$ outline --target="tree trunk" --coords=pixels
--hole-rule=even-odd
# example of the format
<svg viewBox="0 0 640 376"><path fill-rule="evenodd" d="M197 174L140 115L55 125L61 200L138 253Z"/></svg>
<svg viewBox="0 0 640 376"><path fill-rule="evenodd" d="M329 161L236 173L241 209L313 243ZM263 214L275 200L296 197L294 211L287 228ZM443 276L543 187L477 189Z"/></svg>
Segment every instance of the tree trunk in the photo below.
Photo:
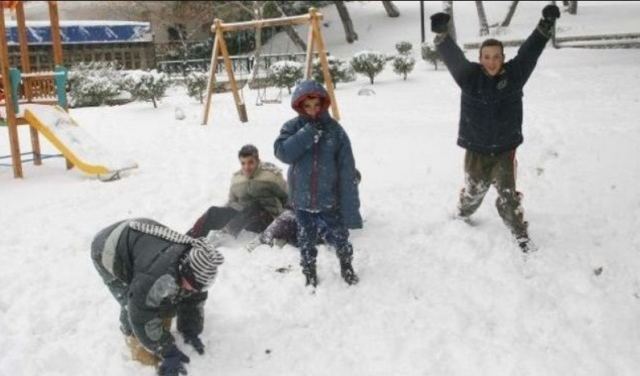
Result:
<svg viewBox="0 0 640 376"><path fill-rule="evenodd" d="M480 28L479 35L481 36L488 35L489 33L489 28L485 11L482 1L475 1L475 3L477 10Z"/></svg>
<svg viewBox="0 0 640 376"><path fill-rule="evenodd" d="M577 15L578 1L569 1L568 4L569 2L567 9L568 13L572 15Z"/></svg>
<svg viewBox="0 0 640 376"><path fill-rule="evenodd" d="M454 18L453 7L453 1L443 1L443 11L448 14L449 14L451 18L450 21L448 25L448 33L451 38L455 41L457 40L456 33Z"/></svg>
<svg viewBox="0 0 640 376"><path fill-rule="evenodd" d="M388 16L392 18L399 17L400 13L398 9L393 2L394 1L382 1L385 10Z"/></svg>
<svg viewBox="0 0 640 376"><path fill-rule="evenodd" d="M152 101L152 102L154 106L154 108L157 108L157 105L156 100L154 96L151 97Z"/></svg>
<svg viewBox="0 0 640 376"><path fill-rule="evenodd" d="M354 29L352 20L351 19L347 8L344 1L334 1L344 28L345 30L345 36L348 43L352 43L359 38Z"/></svg>
<svg viewBox="0 0 640 376"><path fill-rule="evenodd" d="M503 27L508 27L516 10L519 1L512 1L504 20L503 21L500 26Z"/></svg>
<svg viewBox="0 0 640 376"><path fill-rule="evenodd" d="M306 43L299 35L295 29L290 25L285 26L285 31L293 43L299 47L302 51L306 51L307 47ZM279 13L284 17L288 16L287 15L281 6L277 1L272 2L276 7Z"/></svg>

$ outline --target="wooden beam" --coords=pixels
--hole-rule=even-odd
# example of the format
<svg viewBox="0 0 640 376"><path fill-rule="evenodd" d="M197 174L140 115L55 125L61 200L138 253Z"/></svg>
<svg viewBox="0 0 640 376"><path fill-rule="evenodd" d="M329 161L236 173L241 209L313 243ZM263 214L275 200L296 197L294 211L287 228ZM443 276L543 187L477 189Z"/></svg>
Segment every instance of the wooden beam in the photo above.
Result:
<svg viewBox="0 0 640 376"><path fill-rule="evenodd" d="M305 75L304 73L305 80L311 79L312 75L312 69L313 57L315 45L314 28L312 23L313 22L309 23L309 28L307 42L307 48L305 62Z"/></svg>
<svg viewBox="0 0 640 376"><path fill-rule="evenodd" d="M239 90L234 74L232 64L228 51L224 37L224 33L222 30L220 33L219 44L229 80L236 105L240 120L243 122L247 122L249 120L247 118L246 107L242 99L239 94Z"/></svg>
<svg viewBox="0 0 640 376"><path fill-rule="evenodd" d="M61 42L59 19L58 8L57 1L53 0L47 1L49 8L49 12L51 28L51 34L53 50L54 60L54 68L58 65L62 66L64 62L63 59L63 54ZM69 159L66 159L66 166L68 170L74 167L72 163ZM68 112L68 107L64 109Z"/></svg>
<svg viewBox="0 0 640 376"><path fill-rule="evenodd" d="M54 65L63 65L63 58L61 42L59 20L57 1L48 1L49 12L51 27L51 33L53 50L54 60Z"/></svg>
<svg viewBox="0 0 640 376"><path fill-rule="evenodd" d="M216 32L212 53L210 64L209 80L207 88L207 95L203 117L202 125L207 125L213 92L216 87L216 77L219 49L219 43L220 33ZM216 22L220 22L217 19Z"/></svg>
<svg viewBox="0 0 640 376"><path fill-rule="evenodd" d="M17 19L20 50L22 77L31 72L28 47L28 40L27 36L25 15L23 2L19 1L16 7L16 13ZM34 165L41 165L42 163L40 145L38 132L34 127L29 127L33 158ZM31 99L31 89L30 85L23 85L24 91L24 95L27 99Z"/></svg>
<svg viewBox="0 0 640 376"><path fill-rule="evenodd" d="M19 139L17 131L17 122L14 105L12 97L9 70L9 61L5 22L4 19L4 10L2 10L0 16L0 69L2 76L2 80L5 98L6 120L8 128L14 178L23 178L21 155L20 150Z"/></svg>
<svg viewBox="0 0 640 376"><path fill-rule="evenodd" d="M242 22L230 23L221 23L218 27L223 29L223 31L236 31L252 29L259 27L263 28L279 26L291 25L308 24L310 20L310 14L305 15L284 17ZM216 26L215 23L212 27L212 31L216 32ZM318 16L322 19L322 14L318 13Z"/></svg>
<svg viewBox="0 0 640 376"><path fill-rule="evenodd" d="M326 88L331 100L331 108L333 116L336 120L340 120L340 115L335 94L331 75L330 74L328 65L327 54L325 43L321 32L319 19L316 15L315 9L311 9L310 12L312 16L312 26L314 30L315 42L317 45L318 53Z"/></svg>

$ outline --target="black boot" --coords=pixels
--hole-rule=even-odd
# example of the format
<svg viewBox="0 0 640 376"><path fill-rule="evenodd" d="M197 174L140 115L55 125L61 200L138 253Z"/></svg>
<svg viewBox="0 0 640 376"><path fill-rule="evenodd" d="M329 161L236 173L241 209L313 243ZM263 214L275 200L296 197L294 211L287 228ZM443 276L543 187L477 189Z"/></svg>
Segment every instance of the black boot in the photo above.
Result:
<svg viewBox="0 0 640 376"><path fill-rule="evenodd" d="M314 264L303 267L303 274L305 275L306 279L306 286L312 285L310 286L316 287L318 282L315 263Z"/></svg>
<svg viewBox="0 0 640 376"><path fill-rule="evenodd" d="M359 279L352 267L351 261L347 259L340 259L341 275L345 282L350 285L354 285L358 283Z"/></svg>

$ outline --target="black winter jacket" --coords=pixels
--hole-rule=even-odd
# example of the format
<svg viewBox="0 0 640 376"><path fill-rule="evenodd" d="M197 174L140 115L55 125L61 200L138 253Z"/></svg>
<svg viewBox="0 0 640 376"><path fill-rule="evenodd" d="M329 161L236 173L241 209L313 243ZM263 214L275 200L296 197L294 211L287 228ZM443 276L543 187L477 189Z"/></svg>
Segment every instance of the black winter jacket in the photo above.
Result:
<svg viewBox="0 0 640 376"><path fill-rule="evenodd" d="M493 78L485 73L480 64L469 62L457 44L447 35L442 39L436 38L437 49L457 84L462 89L460 112L458 146L483 154L497 154L514 149L523 142L522 129L523 112L522 107L522 89L530 76L549 38L546 34L537 28L520 47L516 57L505 63L501 72Z"/></svg>
<svg viewBox="0 0 640 376"><path fill-rule="evenodd" d="M127 309L131 326L135 335L145 347L157 354L162 354L165 349L174 342L173 336L162 327L162 319L177 316L177 329L184 335L198 335L202 332L204 319L202 306L207 298L207 292L192 293L180 288L178 273L178 265L181 258L190 249L190 245L174 243L152 235L139 232L126 225L127 220L110 226L113 231L121 231L115 247L113 262L113 275L128 285ZM162 226L157 222L146 219L136 219L136 221Z"/></svg>

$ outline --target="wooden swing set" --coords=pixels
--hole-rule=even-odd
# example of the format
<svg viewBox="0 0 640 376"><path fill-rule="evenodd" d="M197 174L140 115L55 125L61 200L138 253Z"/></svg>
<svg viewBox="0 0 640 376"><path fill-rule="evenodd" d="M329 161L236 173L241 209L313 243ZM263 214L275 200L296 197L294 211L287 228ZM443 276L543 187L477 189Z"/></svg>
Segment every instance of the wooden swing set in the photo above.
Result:
<svg viewBox="0 0 640 376"><path fill-rule="evenodd" d="M212 28L215 35L210 66L207 94L203 116L202 125L206 125L208 121L212 97L215 91L216 74L218 61L222 57L240 120L244 122L249 121L244 100L241 96L234 74L231 60L224 37L224 33L257 28L263 28L290 25L298 25L309 24L307 43L304 78L310 80L312 72L312 59L316 50L318 54L325 85L331 100L331 111L334 118L339 121L340 117L332 80L329 70L326 47L320 26L323 15L314 8L310 8L309 13L305 15L232 23L224 23L219 19L215 19Z"/></svg>
<svg viewBox="0 0 640 376"><path fill-rule="evenodd" d="M14 178L23 178L21 153L17 126L30 124L20 112L19 105L27 103L48 104L58 104L66 110L67 106L65 89L67 76L67 70L63 66L63 59L57 1L47 1L49 10L53 56L55 71L39 72L31 72L27 38L27 31L23 1L2 1L2 14L0 18L0 69L3 97L0 101L0 109L4 106L5 112L0 115L8 128ZM4 17L5 8L16 12L20 53L20 63L23 71L10 67L7 32ZM41 153L38 131L30 126L32 152L23 154L32 154L34 165L41 165L43 157ZM67 159L67 168L74 167Z"/></svg>

